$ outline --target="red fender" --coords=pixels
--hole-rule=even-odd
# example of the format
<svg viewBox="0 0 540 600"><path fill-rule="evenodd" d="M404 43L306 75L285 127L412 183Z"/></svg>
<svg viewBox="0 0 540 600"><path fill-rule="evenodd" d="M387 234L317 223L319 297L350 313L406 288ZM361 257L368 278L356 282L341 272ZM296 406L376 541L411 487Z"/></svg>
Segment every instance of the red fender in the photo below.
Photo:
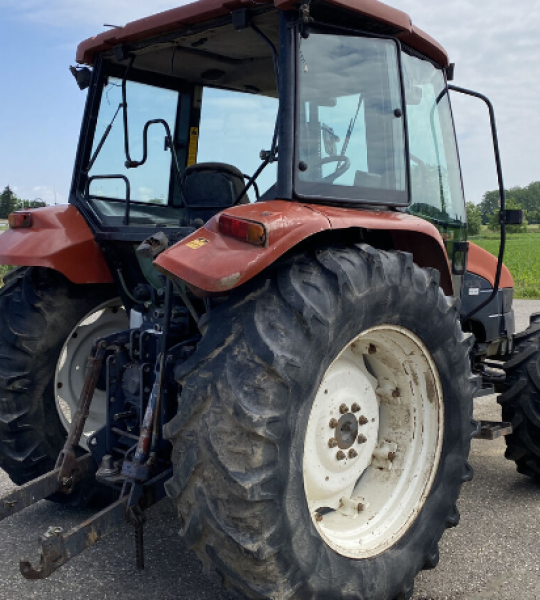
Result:
<svg viewBox="0 0 540 600"><path fill-rule="evenodd" d="M441 271L441 285L447 294L453 294L451 274L443 241L437 229L427 221L404 213L384 211L371 211L274 200L265 202L236 206L221 213L261 223L266 227L267 239L265 247L252 245L224 235L219 232L217 215L197 231L159 255L154 264L160 271L185 281L199 295L228 291L246 282L302 241L321 232L354 228L387 231L393 236L395 248L412 252L419 266L431 266Z"/></svg>
<svg viewBox="0 0 540 600"><path fill-rule="evenodd" d="M73 282L78 284L101 283L112 283L113 279L102 253L83 217L75 207L71 205L45 207L32 210L33 224L31 228L9 229L0 235L0 264L22 266L38 266L50 268L60 272Z"/></svg>
<svg viewBox="0 0 540 600"><path fill-rule="evenodd" d="M471 242L469 245L467 271L471 273L479 276L487 280L493 288L495 281L495 277L498 259L490 253L482 248ZM501 272L501 276L499 285L499 289L504 288L514 288L514 283L513 278L508 268L503 264Z"/></svg>

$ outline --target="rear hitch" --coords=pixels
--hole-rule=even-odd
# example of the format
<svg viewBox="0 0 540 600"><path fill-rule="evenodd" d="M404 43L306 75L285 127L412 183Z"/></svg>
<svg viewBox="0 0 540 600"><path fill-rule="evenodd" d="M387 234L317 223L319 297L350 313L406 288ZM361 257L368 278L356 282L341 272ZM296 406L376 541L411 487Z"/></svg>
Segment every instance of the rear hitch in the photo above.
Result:
<svg viewBox="0 0 540 600"><path fill-rule="evenodd" d="M29 561L21 560L20 565L21 574L27 579L45 579L71 558L77 555L109 534L117 528L119 524L123 522L128 498L123 497L81 524L73 528L65 534L60 527L50 527L40 539L40 565L34 568Z"/></svg>
<svg viewBox="0 0 540 600"><path fill-rule="evenodd" d="M0 499L0 521L19 512L41 500L46 498L57 492L63 492L66 488L64 484L65 477L62 477L62 468L58 467L36 479L29 482ZM89 476L95 472L95 462L91 454L86 454L75 460L74 468L70 470L70 475L66 482L71 488L79 481Z"/></svg>
<svg viewBox="0 0 540 600"><path fill-rule="evenodd" d="M140 571L144 568L143 529L146 518L144 511L164 497L164 484L171 476L173 470L169 469L144 485L133 485L127 482L120 498L104 509L65 533L62 528L51 527L40 537L39 564L35 567L29 560L21 560L20 565L21 574L27 579L45 579L69 560L106 537L127 522L135 527L137 567Z"/></svg>
<svg viewBox="0 0 540 600"><path fill-rule="evenodd" d="M134 526L137 570L144 569L143 527L146 521L145 510L165 497L165 483L172 475L168 443L163 439L162 426L168 415L169 405L176 400L175 387L172 392L167 382L171 380L172 358L169 352L169 330L172 308L172 284L168 282L165 294L165 317L162 331L150 329L119 332L95 341L87 365L84 383L65 444L58 457L54 470L12 492L0 500L0 520L56 493L72 494L75 484L94 475L96 481L118 490L118 500L67 532L57 527L49 527L39 540L39 563L21 560L20 572L27 579L44 579L72 558L107 536L124 523ZM102 370L106 371L107 391L107 423L87 438L91 453L78 458L79 445ZM191 342L191 338L176 344L177 349ZM155 361L155 367L152 373L150 361Z"/></svg>

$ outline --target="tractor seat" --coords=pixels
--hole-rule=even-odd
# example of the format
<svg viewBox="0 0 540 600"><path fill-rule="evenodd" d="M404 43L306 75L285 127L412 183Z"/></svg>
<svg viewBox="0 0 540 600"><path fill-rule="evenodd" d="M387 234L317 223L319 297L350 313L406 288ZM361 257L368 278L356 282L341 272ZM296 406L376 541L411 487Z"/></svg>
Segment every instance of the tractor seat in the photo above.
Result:
<svg viewBox="0 0 540 600"><path fill-rule="evenodd" d="M222 209L230 207L236 204L245 204L250 202L246 193L237 203L236 199L245 186L243 173L234 166L223 163L206 162L192 165L186 168L184 179L184 194L187 207L197 209Z"/></svg>

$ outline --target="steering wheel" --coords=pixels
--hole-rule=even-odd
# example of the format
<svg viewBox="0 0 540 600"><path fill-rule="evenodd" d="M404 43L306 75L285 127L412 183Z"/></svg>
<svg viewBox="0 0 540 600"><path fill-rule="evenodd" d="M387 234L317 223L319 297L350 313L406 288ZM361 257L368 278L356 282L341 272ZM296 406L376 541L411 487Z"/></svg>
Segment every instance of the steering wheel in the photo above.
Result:
<svg viewBox="0 0 540 600"><path fill-rule="evenodd" d="M323 165L328 164L334 162L338 163L336 171L324 177L321 177L320 181L332 183L338 178L342 176L351 166L351 161L347 156L343 155L333 155L321 159L316 162L312 167L316 169Z"/></svg>

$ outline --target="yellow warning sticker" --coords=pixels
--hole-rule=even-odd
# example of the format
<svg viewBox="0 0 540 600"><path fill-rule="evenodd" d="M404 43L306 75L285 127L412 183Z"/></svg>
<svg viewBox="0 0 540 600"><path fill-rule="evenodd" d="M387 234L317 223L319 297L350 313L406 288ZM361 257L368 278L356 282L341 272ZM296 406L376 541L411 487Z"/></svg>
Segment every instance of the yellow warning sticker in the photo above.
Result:
<svg viewBox="0 0 540 600"><path fill-rule="evenodd" d="M189 146L188 153L188 158L187 165L189 166L195 164L197 161L198 144L199 130L197 127L191 127L190 130Z"/></svg>
<svg viewBox="0 0 540 600"><path fill-rule="evenodd" d="M192 249L197 249L209 243L209 240L205 238L200 237L186 244L186 246Z"/></svg>

